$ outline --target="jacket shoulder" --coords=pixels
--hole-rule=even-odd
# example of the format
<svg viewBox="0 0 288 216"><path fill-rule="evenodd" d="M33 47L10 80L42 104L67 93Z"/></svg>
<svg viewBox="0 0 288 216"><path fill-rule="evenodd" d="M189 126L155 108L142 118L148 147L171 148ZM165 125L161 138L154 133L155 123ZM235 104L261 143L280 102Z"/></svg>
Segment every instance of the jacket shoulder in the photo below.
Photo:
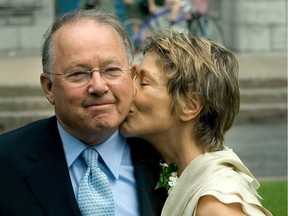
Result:
<svg viewBox="0 0 288 216"><path fill-rule="evenodd" d="M9 148L20 148L23 142L26 142L30 140L34 137L37 136L41 136L41 134L44 134L47 129L52 127L52 125L58 125L56 124L56 120L55 116L50 118L44 119L33 122L24 126L2 134L0 136L0 151Z"/></svg>

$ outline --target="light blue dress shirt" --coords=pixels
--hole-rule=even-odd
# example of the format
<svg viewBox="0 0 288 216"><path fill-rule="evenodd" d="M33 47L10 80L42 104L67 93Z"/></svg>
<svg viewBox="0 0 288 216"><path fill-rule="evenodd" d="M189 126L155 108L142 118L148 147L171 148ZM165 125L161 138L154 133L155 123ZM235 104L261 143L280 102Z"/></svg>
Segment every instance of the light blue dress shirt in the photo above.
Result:
<svg viewBox="0 0 288 216"><path fill-rule="evenodd" d="M94 147L101 157L99 166L107 176L109 180L114 198L115 204L115 216L133 216L140 215L140 211L139 200L137 192L137 186L130 152L130 148L126 141L126 139L120 135L119 131L116 131L108 140L101 144ZM88 146L64 130L58 122L58 128L63 145L66 159L73 188L76 199L77 199L79 184L87 168L85 161L81 156L81 154Z"/></svg>

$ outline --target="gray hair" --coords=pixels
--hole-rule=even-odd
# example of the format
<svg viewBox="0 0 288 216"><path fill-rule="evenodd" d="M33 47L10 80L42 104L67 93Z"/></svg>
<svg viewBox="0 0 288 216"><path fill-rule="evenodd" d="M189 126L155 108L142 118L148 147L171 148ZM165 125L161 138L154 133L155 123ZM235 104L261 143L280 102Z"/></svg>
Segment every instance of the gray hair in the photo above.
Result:
<svg viewBox="0 0 288 216"><path fill-rule="evenodd" d="M119 35L123 41L126 51L129 64L132 64L134 59L133 50L128 35L121 22L116 16L110 13L95 9L89 10L77 10L63 15L56 18L52 25L44 35L45 40L42 47L42 66L44 72L49 72L53 71L53 66L55 61L53 53L55 48L53 45L53 36L58 29L67 24L75 23L80 20L87 19L94 20L95 22L104 24L113 27Z"/></svg>

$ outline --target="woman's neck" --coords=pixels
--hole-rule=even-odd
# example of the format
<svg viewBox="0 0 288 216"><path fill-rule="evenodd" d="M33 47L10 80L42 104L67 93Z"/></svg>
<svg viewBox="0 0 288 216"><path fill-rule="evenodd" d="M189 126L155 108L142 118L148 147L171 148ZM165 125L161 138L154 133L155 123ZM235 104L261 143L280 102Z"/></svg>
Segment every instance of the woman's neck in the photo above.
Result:
<svg viewBox="0 0 288 216"><path fill-rule="evenodd" d="M191 134L191 130L190 130L186 133L182 130L181 132L175 133L172 135L164 135L151 138L148 140L157 150L161 155L166 163L168 164L173 163L177 164L179 168L178 175L179 177L183 171L192 160L201 154L203 154L202 150L197 143L195 139Z"/></svg>

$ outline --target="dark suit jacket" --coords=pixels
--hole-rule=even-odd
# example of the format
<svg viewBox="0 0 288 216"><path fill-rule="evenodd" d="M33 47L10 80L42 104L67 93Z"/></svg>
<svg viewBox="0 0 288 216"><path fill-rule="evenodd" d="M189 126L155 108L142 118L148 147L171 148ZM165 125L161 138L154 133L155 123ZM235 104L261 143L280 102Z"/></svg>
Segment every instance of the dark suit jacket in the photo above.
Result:
<svg viewBox="0 0 288 216"><path fill-rule="evenodd" d="M81 215L73 191L61 141L56 122L56 118L54 117L48 119L40 120L16 130L0 135L0 216L40 216L44 215L57 216L68 216ZM137 139L129 139L138 187L141 210L141 215L149 216L160 215L161 209L166 198L166 192L162 190L154 190L157 181L159 177L158 168L159 156L148 144L141 140Z"/></svg>

